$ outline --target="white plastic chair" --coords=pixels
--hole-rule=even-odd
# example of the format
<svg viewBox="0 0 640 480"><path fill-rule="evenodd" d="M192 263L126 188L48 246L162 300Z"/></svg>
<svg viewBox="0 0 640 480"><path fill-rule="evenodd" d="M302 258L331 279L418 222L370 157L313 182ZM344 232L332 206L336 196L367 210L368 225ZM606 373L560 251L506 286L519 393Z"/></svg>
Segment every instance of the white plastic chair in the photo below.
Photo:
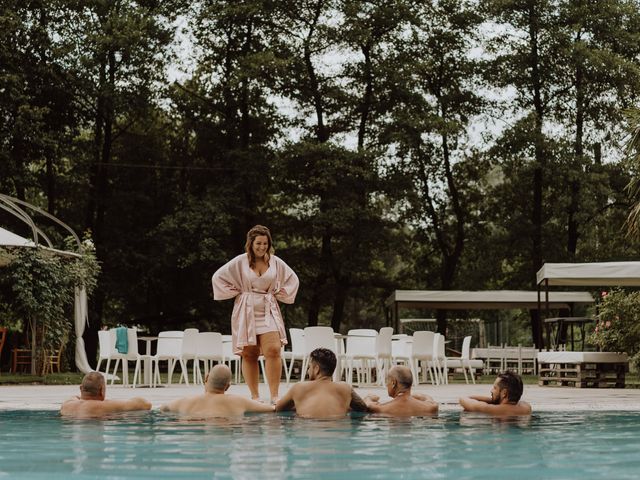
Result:
<svg viewBox="0 0 640 480"><path fill-rule="evenodd" d="M138 349L138 345L137 330L134 328L127 328L127 336L128 350L126 354L118 354L121 362L123 379L122 384L126 386L129 385L128 368L128 362L134 360L135 364L132 388L135 388L137 383L140 383L141 369L141 360L149 359L151 355L140 355ZM115 337L115 330L113 334Z"/></svg>
<svg viewBox="0 0 640 480"><path fill-rule="evenodd" d="M395 339L392 338L391 348L392 352L392 361L393 365L397 365L402 364L410 367L411 361L411 357L412 337L405 335L397 335Z"/></svg>
<svg viewBox="0 0 640 480"><path fill-rule="evenodd" d="M445 350L445 336L439 333L434 333L434 344L433 349L434 353L433 362L433 367L436 374L436 384L448 384L447 367L447 362Z"/></svg>
<svg viewBox="0 0 640 480"><path fill-rule="evenodd" d="M461 357L447 357L447 368L460 368L462 369L467 385L469 382L466 371L468 370L473 384L475 384L475 368L484 368L484 362L481 360L475 360L470 358L470 348L471 336L466 336L463 340L461 355Z"/></svg>
<svg viewBox="0 0 640 480"><path fill-rule="evenodd" d="M378 334L376 330L368 329L353 329L348 331L346 342L346 351L343 358L346 362L346 379L347 383L351 384L353 379L353 369L356 368L357 380L359 386L365 383L371 384L371 373L373 365L376 363L376 341Z"/></svg>
<svg viewBox="0 0 640 480"><path fill-rule="evenodd" d="M415 331L412 337L413 338L411 356L411 368L417 386L419 384L420 362L423 365L424 381L427 382L426 371L428 371L433 385L437 384L436 374L434 370L434 341L435 333L431 331Z"/></svg>
<svg viewBox="0 0 640 480"><path fill-rule="evenodd" d="M178 363L182 353L182 340L184 333L183 331L165 331L159 333L158 337L156 355L151 357L153 373L152 378L152 386L155 387L160 381L159 363L166 360L168 363L168 385L171 385L173 372L176 363Z"/></svg>
<svg viewBox="0 0 640 480"><path fill-rule="evenodd" d="M283 360L285 364L286 385L290 383L291 376L294 363L297 360L303 361L305 357L304 330L299 328L290 328L289 330L291 341L291 351L285 351L283 355ZM302 372L301 377L304 378L304 372ZM287 362L288 359L288 366Z"/></svg>
<svg viewBox="0 0 640 480"><path fill-rule="evenodd" d="M194 360L194 383L199 384L203 384L206 377L210 370L211 362L216 361L223 364L225 359L224 355L223 342L222 334L215 332L199 332L196 337L196 354ZM202 361L204 365L204 378L200 366L200 365ZM186 339L186 330L185 332L185 341ZM184 342L183 349L184 351Z"/></svg>
<svg viewBox="0 0 640 480"><path fill-rule="evenodd" d="M242 357L238 355L233 352L232 343L232 335L222 335L224 363L228 363L229 367L234 374L234 379L236 384L240 382L240 372Z"/></svg>
<svg viewBox="0 0 640 480"><path fill-rule="evenodd" d="M118 379L117 375L118 367L121 366L123 370L122 375L122 385L128 385L128 374L126 370L126 354L119 352L116 347L117 339L117 335L116 328L112 328L107 331L109 344L111 349L110 360L115 360L115 364L113 370L111 378L111 385L113 385L116 379ZM110 362L108 359L106 374L109 375L109 368Z"/></svg>
<svg viewBox="0 0 640 480"><path fill-rule="evenodd" d="M317 348L325 348L331 350L338 358L337 345L335 339L334 332L331 327L319 326L313 326L304 328L304 336L305 354L302 367L301 379L304 379L307 371L311 352ZM340 373L337 365L334 377Z"/></svg>
<svg viewBox="0 0 640 480"><path fill-rule="evenodd" d="M376 338L375 352L376 360L376 367L377 381L378 385L385 386L385 377L392 363L392 343L393 327L382 327L380 330Z"/></svg>
<svg viewBox="0 0 640 480"><path fill-rule="evenodd" d="M96 371L100 373L100 367L103 360L106 360L106 365L105 374L109 376L110 370L110 365L111 361L114 357L115 349L115 343L116 339L110 330L98 330L99 348L99 356ZM116 368L117 370L117 363Z"/></svg>
<svg viewBox="0 0 640 480"><path fill-rule="evenodd" d="M181 368L181 376L179 380L180 384L184 378L186 384L189 385L188 376L188 363L191 359L193 363L193 380L197 385L197 377L195 365L197 356L198 338L199 330L195 328L189 328L184 330L183 335L181 349L181 353L178 361L180 362Z"/></svg>

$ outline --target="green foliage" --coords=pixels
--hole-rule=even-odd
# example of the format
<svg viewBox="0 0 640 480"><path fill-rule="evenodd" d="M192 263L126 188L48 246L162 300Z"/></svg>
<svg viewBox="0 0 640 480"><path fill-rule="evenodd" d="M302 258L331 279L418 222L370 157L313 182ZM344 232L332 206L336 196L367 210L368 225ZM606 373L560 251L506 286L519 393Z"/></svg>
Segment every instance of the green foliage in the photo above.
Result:
<svg viewBox="0 0 640 480"><path fill-rule="evenodd" d="M639 246L620 233L628 207L622 188L640 172L636 156L627 163L619 162L620 113L638 100L639 1L615 0L605 2L482 0L444 0L439 2L328 0L213 0L208 2L107 0L29 2L6 0L0 12L0 190L39 205L80 231L92 230L97 252L71 264L68 274L93 292L90 328L119 323L142 324L151 330L190 325L221 330L229 329L230 302L211 302L210 275L221 263L241 252L246 231L256 222L271 226L278 251L303 280L297 303L284 309L288 324L331 323L338 328L384 324L383 300L394 288L530 288L540 261L585 261L636 258ZM632 117L632 152L637 153L637 117ZM96 281L97 257L105 273ZM629 188L635 202L640 188Z"/></svg>
<svg viewBox="0 0 640 480"><path fill-rule="evenodd" d="M85 284L90 292L95 286L99 269L90 238L86 237L79 258L67 258L42 248L19 248L5 254L11 255L12 261L7 267L3 281L12 291L10 306L15 316L19 315L26 320L36 340L36 350L56 351L68 341L73 327L73 316L74 288Z"/></svg>
<svg viewBox="0 0 640 480"><path fill-rule="evenodd" d="M615 289L608 293L603 292L602 299L597 317L598 321L594 330L588 338L589 342L595 344L601 351L625 352L632 358L632 362L636 367L640 366L640 292L628 292L619 289Z"/></svg>

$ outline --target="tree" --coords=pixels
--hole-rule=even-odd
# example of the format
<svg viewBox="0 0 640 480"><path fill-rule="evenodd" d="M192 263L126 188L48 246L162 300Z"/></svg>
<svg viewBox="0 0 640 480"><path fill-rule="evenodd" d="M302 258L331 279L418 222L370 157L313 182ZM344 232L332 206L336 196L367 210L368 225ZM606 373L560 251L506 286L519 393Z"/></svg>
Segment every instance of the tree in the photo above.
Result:
<svg viewBox="0 0 640 480"><path fill-rule="evenodd" d="M391 122L387 125L386 135L395 147L398 169L405 178L406 217L417 233L417 239L428 246L422 252L423 258L416 265L418 271L427 272L433 267L438 271L437 281L440 289L447 290L454 286L463 252L468 226L474 222L469 208L482 170L479 158L467 144L469 124L472 118L481 112L483 100L478 94L473 80L477 74L478 61L470 56L470 50L477 39L476 32L480 19L469 3L461 1L448 1L423 7L416 17L420 19L412 28L408 39L399 37L395 45L401 58L396 63L402 66L393 77L400 87ZM446 318L444 310L438 313L438 330L444 333L446 329ZM431 259L433 252L437 258Z"/></svg>

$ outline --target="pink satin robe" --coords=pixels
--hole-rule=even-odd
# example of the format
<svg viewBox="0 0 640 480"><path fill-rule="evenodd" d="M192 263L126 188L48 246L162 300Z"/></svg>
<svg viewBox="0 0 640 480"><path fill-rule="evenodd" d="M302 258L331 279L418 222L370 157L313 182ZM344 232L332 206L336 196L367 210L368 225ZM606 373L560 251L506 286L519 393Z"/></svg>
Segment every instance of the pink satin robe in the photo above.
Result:
<svg viewBox="0 0 640 480"><path fill-rule="evenodd" d="M257 345L257 340L252 302L250 275L252 275L247 254L246 253L237 256L221 267L213 274L212 281L214 300L224 300L236 297L231 319L233 352L240 353L246 345ZM293 304L299 285L299 280L294 271L282 260L273 254L268 262L274 262L276 269L276 278L265 298L269 306L271 314L276 324L282 345L287 345L286 332L278 301L288 304Z"/></svg>

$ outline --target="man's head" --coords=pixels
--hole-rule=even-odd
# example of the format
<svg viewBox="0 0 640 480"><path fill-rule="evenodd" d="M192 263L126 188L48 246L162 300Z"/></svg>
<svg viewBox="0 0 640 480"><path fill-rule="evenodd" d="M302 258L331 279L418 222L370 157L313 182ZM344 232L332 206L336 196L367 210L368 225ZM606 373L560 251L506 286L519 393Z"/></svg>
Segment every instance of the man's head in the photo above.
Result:
<svg viewBox="0 0 640 480"><path fill-rule="evenodd" d="M498 375L493 385L491 392L492 403L495 404L510 403L515 404L519 402L523 392L523 384L520 376L510 371L506 371Z"/></svg>
<svg viewBox="0 0 640 480"><path fill-rule="evenodd" d="M90 372L84 376L80 387L81 395L81 399L86 400L104 400L106 392L106 383L103 374L96 372Z"/></svg>
<svg viewBox="0 0 640 480"><path fill-rule="evenodd" d="M407 366L395 366L388 371L386 383L389 396L394 398L401 393L410 391L412 386L413 379L411 371Z"/></svg>
<svg viewBox="0 0 640 480"><path fill-rule="evenodd" d="M230 386L232 373L228 366L222 364L218 364L212 368L206 380L205 391L213 393L224 393Z"/></svg>
<svg viewBox="0 0 640 480"><path fill-rule="evenodd" d="M310 380L314 380L320 376L331 377L333 374L336 367L336 356L331 350L323 348L317 348L310 353L309 371L308 371Z"/></svg>

